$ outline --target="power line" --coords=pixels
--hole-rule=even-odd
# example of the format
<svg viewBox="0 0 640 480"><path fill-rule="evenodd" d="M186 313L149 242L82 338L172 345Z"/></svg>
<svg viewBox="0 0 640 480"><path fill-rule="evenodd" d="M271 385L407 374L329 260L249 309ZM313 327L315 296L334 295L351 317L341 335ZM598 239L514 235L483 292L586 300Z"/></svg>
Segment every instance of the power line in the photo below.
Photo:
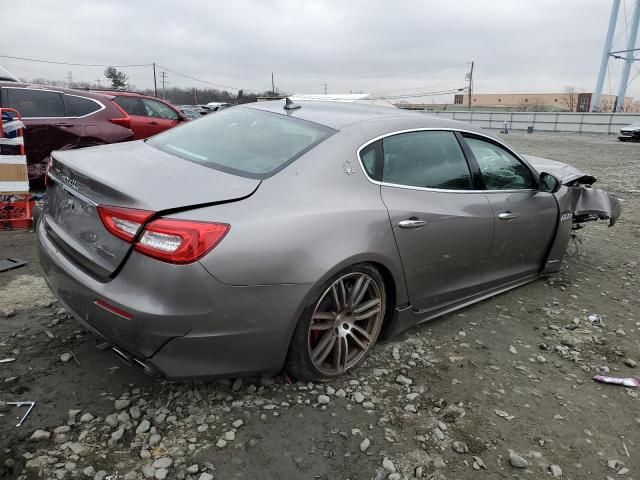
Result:
<svg viewBox="0 0 640 480"><path fill-rule="evenodd" d="M118 68L139 67L144 67L153 65L151 64L141 64L119 65L93 64L75 63L35 59L28 58L3 55L0 54L0 58L4 58L16 60L27 61L32 62L52 64L72 66L100 67L113 67Z"/></svg>
<svg viewBox="0 0 640 480"><path fill-rule="evenodd" d="M429 88L433 88L452 85L454 84L458 84L461 82L458 80L449 82L437 84L427 85L412 88L395 90L391 91L377 92L380 94L394 94L402 92L408 92L418 90L423 90Z"/></svg>
<svg viewBox="0 0 640 480"><path fill-rule="evenodd" d="M447 95L460 92L466 90L466 86L462 88L446 90L433 92L422 92L413 94L409 94L392 96L385 96L382 98L389 99L394 99L409 98L430 96Z"/></svg>
<svg viewBox="0 0 640 480"><path fill-rule="evenodd" d="M379 75L368 76L348 77L332 77L335 78L340 78L353 80L368 79L385 78L397 76L413 75L415 74L424 73L436 70L442 70L455 67L462 66L468 66L471 62L467 62L442 66L436 66L426 69L416 71Z"/></svg>
<svg viewBox="0 0 640 480"><path fill-rule="evenodd" d="M188 75L178 72L161 65L157 64L156 66L163 69L167 71L186 78L206 84L222 88L235 90L239 91L244 89L218 84L204 80Z"/></svg>

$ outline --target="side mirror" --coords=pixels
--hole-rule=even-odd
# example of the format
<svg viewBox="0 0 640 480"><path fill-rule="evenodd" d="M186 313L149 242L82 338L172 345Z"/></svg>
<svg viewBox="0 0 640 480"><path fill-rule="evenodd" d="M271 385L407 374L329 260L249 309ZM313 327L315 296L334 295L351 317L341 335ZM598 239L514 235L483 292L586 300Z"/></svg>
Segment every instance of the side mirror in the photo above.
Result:
<svg viewBox="0 0 640 480"><path fill-rule="evenodd" d="M556 193L562 186L560 181L554 176L545 172L541 172L539 179L539 190L543 192Z"/></svg>

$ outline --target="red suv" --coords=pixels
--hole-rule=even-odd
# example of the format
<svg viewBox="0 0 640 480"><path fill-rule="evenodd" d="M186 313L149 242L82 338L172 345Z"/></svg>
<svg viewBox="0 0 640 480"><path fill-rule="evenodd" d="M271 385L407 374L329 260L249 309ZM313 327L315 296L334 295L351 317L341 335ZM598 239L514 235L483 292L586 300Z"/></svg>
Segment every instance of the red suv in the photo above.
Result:
<svg viewBox="0 0 640 480"><path fill-rule="evenodd" d="M131 92L111 91L100 91L99 93L112 96L115 103L127 113L130 118L129 125L134 134L135 140L143 139L156 134L173 127L181 122L189 120L186 116L175 107L168 103L157 98Z"/></svg>

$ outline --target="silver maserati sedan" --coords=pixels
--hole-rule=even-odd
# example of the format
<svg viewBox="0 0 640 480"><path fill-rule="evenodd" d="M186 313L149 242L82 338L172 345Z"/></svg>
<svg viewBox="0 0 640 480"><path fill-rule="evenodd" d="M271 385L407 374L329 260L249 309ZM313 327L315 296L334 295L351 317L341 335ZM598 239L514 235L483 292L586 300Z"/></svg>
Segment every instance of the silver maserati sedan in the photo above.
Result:
<svg viewBox="0 0 640 480"><path fill-rule="evenodd" d="M230 376L284 370L296 377L316 381L331 380L362 363L376 342L417 324L519 286L559 269L572 231L590 220L607 219L612 226L622 211L617 199L591 186L596 179L564 163L522 155L487 132L462 123L391 108L327 102L293 102L289 99L234 107L175 128L147 140L52 153L45 205L36 230L42 269L50 289L72 316L109 342L123 359L172 378Z"/></svg>

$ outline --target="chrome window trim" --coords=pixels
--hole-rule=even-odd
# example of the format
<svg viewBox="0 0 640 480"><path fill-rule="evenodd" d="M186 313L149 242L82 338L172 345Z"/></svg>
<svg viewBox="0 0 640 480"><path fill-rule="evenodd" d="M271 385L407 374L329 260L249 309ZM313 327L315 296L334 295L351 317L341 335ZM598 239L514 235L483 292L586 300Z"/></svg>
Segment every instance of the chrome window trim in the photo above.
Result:
<svg viewBox="0 0 640 480"><path fill-rule="evenodd" d="M100 108L88 114L81 116L62 116L42 117L20 116L24 119L43 120L55 118L60 119L78 119L85 118L89 116L99 112L105 109L106 107L103 103L97 100L87 97L81 95L69 94L54 90L42 88L18 87L9 86L11 87L1 87L4 89L17 89L24 90L41 91L54 93L65 96L64 95L77 97L92 101L97 104L98 104Z"/></svg>
<svg viewBox="0 0 640 480"><path fill-rule="evenodd" d="M89 113L81 116L71 117L63 117L66 118L79 118L77 119L85 118L91 115L93 115L105 109L106 107L103 103L97 100L87 97L80 95L70 94L64 93L63 95L71 96L91 101L97 104L100 108ZM44 117L47 118L52 118L50 117ZM33 118L35 117L30 117Z"/></svg>
<svg viewBox="0 0 640 480"><path fill-rule="evenodd" d="M404 185L378 181L371 178L364 167L360 154L363 149L376 142L387 137L400 134L424 131L445 131L465 133L475 135L484 139L491 143L495 143L499 145L529 168L533 176L535 172L531 167L518 153L513 151L510 147L500 141L477 132L470 130L445 127L419 127L417 128L404 129L386 133L369 140L360 146L356 151L357 161L368 181L379 186L384 186L414 190L434 192L453 193L514 193L538 191L534 189L487 190L478 190L474 189L466 190L444 189L429 187L421 187Z"/></svg>

